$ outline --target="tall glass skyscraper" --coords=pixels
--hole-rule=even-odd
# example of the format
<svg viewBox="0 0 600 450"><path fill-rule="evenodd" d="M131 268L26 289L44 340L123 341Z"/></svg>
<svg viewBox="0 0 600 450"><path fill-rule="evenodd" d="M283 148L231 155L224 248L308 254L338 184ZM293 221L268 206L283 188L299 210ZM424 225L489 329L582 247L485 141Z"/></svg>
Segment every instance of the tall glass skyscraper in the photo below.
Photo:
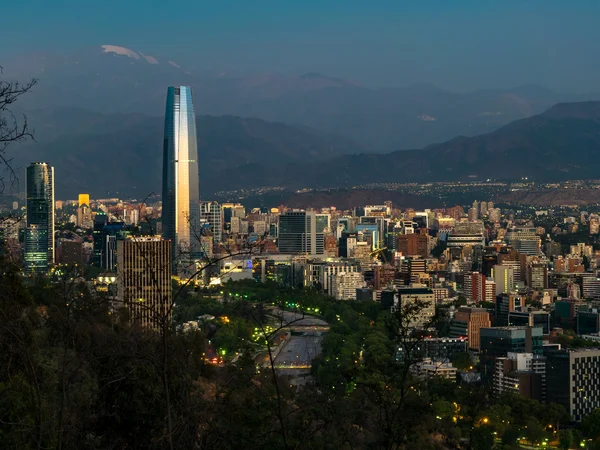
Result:
<svg viewBox="0 0 600 450"><path fill-rule="evenodd" d="M24 254L25 272L30 273L43 273L47 271L49 265L54 263L55 250L54 239L54 168L47 163L37 162L31 164L26 171L27 203L27 224L25 236L25 250Z"/></svg>
<svg viewBox="0 0 600 450"><path fill-rule="evenodd" d="M191 88L186 86L169 87L167 93L163 154L162 233L165 239L171 240L173 257L180 260L193 259L200 250L200 219L197 136Z"/></svg>

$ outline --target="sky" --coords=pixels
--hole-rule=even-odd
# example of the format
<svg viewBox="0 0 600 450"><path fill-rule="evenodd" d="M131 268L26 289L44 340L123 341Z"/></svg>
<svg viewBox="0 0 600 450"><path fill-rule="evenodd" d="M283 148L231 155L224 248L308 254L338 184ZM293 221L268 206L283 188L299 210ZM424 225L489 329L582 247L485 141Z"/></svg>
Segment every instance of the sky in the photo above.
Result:
<svg viewBox="0 0 600 450"><path fill-rule="evenodd" d="M600 2L596 0L342 0L178 0L173 2L150 0L29 0L6 2L2 7L3 22L0 32L0 65L14 57L32 52L49 51L68 54L84 47L108 44L128 47L150 55L167 58L196 69L228 70L250 72L276 71L297 73L314 72L351 79L369 86L402 86L420 82L432 83L443 88L464 91L535 84L563 92L600 92L600 28L597 23L600 16Z"/></svg>

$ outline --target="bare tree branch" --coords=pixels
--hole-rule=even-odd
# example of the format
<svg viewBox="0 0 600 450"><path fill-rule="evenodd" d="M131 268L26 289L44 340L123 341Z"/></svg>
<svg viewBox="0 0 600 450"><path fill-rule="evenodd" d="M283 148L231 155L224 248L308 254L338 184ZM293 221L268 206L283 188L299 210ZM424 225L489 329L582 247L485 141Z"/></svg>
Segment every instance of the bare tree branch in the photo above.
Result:
<svg viewBox="0 0 600 450"><path fill-rule="evenodd" d="M21 96L27 93L37 84L37 80L33 78L25 83L0 79L0 164L4 165L9 175L10 183L14 184L18 179L16 172L11 163L13 159L6 156L6 148L12 143L27 139L34 139L33 130L30 129L27 116L23 114L20 120L16 116L11 107ZM4 180L0 177L0 192L3 192L6 185ZM0 74L2 74L2 68L0 65Z"/></svg>

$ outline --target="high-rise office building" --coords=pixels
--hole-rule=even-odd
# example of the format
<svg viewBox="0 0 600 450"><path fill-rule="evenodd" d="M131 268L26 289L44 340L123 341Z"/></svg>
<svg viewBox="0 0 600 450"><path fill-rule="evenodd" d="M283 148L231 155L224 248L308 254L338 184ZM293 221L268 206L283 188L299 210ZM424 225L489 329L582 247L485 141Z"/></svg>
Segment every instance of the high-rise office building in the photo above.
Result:
<svg viewBox="0 0 600 450"><path fill-rule="evenodd" d="M600 379L597 375L597 371L600 364L600 349L594 349L576 350L565 349L545 352L546 361L547 401L563 405L575 421L580 421L588 414L600 407Z"/></svg>
<svg viewBox="0 0 600 450"><path fill-rule="evenodd" d="M464 287L463 292L468 302L491 302L496 300L496 287L495 282L486 279L486 276L478 272L473 272L464 274Z"/></svg>
<svg viewBox="0 0 600 450"><path fill-rule="evenodd" d="M103 230L105 226L108 222L108 216L104 211L98 210L94 216L93 237L93 257L92 261L95 265L100 266L102 265L103 246L104 246L103 235Z"/></svg>
<svg viewBox="0 0 600 450"><path fill-rule="evenodd" d="M496 296L495 302L496 324L498 326L507 326L509 323L509 313L513 311L521 311L525 306L525 298L520 296L515 293L504 293Z"/></svg>
<svg viewBox="0 0 600 450"><path fill-rule="evenodd" d="M117 241L118 297L120 301L120 305L128 310L131 323L147 328L159 329L162 324L169 324L171 315L170 310L172 298L171 271L171 244L159 237L129 237L124 240Z"/></svg>
<svg viewBox="0 0 600 450"><path fill-rule="evenodd" d="M102 246L101 249L101 267L109 271L114 271L117 264L117 241L125 239L129 233L125 227L124 222L109 222L103 227L101 241Z"/></svg>
<svg viewBox="0 0 600 450"><path fill-rule="evenodd" d="M514 268L510 266L506 265L495 265L492 270L492 276L496 284L496 293L498 294L509 293L514 291L514 285L515 279L514 272Z"/></svg>
<svg viewBox="0 0 600 450"><path fill-rule="evenodd" d="M402 234L397 236L397 241L396 245L397 251L402 253L405 256L413 256L417 255L426 258L428 255L428 248L429 237L424 229L424 232L408 234Z"/></svg>
<svg viewBox="0 0 600 450"><path fill-rule="evenodd" d="M544 262L532 262L527 265L526 275L526 279L528 286L532 289L541 291L548 288L548 265Z"/></svg>
<svg viewBox="0 0 600 450"><path fill-rule="evenodd" d="M512 227L506 234L505 240L515 249L521 253L529 255L537 255L540 253L541 239L536 233L535 227Z"/></svg>
<svg viewBox="0 0 600 450"><path fill-rule="evenodd" d="M292 211L281 214L279 219L278 242L279 252L285 254L297 254L320 255L324 254L324 231L329 222L328 217L311 211Z"/></svg>
<svg viewBox="0 0 600 450"><path fill-rule="evenodd" d="M491 326L490 316L488 311L484 308L460 307L457 312L451 324L450 337L457 338L468 338L468 345L470 349L479 349L480 345L480 330Z"/></svg>
<svg viewBox="0 0 600 450"><path fill-rule="evenodd" d="M173 257L181 261L195 258L200 246L198 241L200 233L199 224L199 188L197 140L195 118L191 88L186 86L168 88L166 106L163 151L162 234L164 238L171 241Z"/></svg>
<svg viewBox="0 0 600 450"><path fill-rule="evenodd" d="M27 197L27 225L25 233L25 246L24 259L25 271L29 273L43 273L47 271L49 265L54 263L55 257L54 232L54 168L47 163L37 162L32 164L27 168L26 175Z"/></svg>
<svg viewBox="0 0 600 450"><path fill-rule="evenodd" d="M223 214L221 206L218 202L212 201L200 203L200 220L204 221L208 224L213 236L213 242L218 243L222 241L223 221Z"/></svg>
<svg viewBox="0 0 600 450"><path fill-rule="evenodd" d="M535 355L542 355L543 351L543 329L539 327L518 326L520 327L493 327L480 329L480 360L482 364L482 378L489 381L494 373L495 358L507 356L509 352L520 353L532 353Z"/></svg>
<svg viewBox="0 0 600 450"><path fill-rule="evenodd" d="M550 332L550 313L545 311L518 311L514 310L508 312L508 326L524 326L541 327L544 335L548 335Z"/></svg>

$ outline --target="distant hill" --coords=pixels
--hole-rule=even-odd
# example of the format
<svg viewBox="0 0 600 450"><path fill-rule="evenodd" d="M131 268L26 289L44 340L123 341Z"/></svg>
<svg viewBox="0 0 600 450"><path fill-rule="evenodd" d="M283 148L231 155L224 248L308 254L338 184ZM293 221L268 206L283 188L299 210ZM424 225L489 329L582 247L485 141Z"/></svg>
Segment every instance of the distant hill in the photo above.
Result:
<svg viewBox="0 0 600 450"><path fill-rule="evenodd" d="M416 195L380 189L363 189L349 190L342 189L333 191L316 191L296 194L286 199L284 205L295 208L320 208L334 206L339 209L350 209L358 206L362 206L372 204L382 204L386 201L391 201L394 208L433 208L442 207L443 203L438 199L432 197Z"/></svg>
<svg viewBox="0 0 600 450"><path fill-rule="evenodd" d="M241 74L224 71L215 72L199 67L185 67L167 57L114 45L104 45L85 48L70 54L52 53L26 54L2 63L5 77L23 79L33 76L40 79L34 92L18 102L29 111L42 108L75 107L109 114L136 113L157 116L163 115L166 86L182 84L189 85L194 89L196 113L204 115L232 115L305 126L342 136L359 143L364 152L392 151L418 148L445 141L459 135L474 136L494 130L512 121L539 113L561 101L600 100L600 95L576 96L556 93L538 86L526 86L461 93L448 91L425 83L402 87L368 88L350 80L317 73L297 74L263 73Z"/></svg>
<svg viewBox="0 0 600 450"><path fill-rule="evenodd" d="M89 192L96 196L117 193L144 197L151 192L161 193L163 122L161 118L145 116L141 114L102 114L80 109L62 108L35 111L29 115L29 122L35 131L35 140L9 147L8 151L14 166L22 168L34 160L50 161L55 167L57 196L72 197L79 192ZM287 163L300 164L310 161L322 161L342 154L359 152L361 147L347 139L313 129L232 116L197 116L197 126L201 191L206 192L214 186L216 176L228 168L256 164L262 167L272 167ZM229 187L227 180L220 180L224 189Z"/></svg>
<svg viewBox="0 0 600 450"><path fill-rule="evenodd" d="M589 178L598 178L600 167L600 102L580 102L568 104L558 104L542 114L513 122L491 133L470 138L461 136L441 144L431 145L422 150L400 151L384 154L363 154L339 156L325 162L318 162L302 165L284 164L276 170L270 168L264 171L259 164L228 169L218 178L233 180L238 186L339 187L370 183L395 182L417 182L484 179L490 178L513 179L528 177L540 180L555 180Z"/></svg>
<svg viewBox="0 0 600 450"><path fill-rule="evenodd" d="M600 189L546 189L540 190L517 191L501 194L494 199L499 202L504 202L517 205L554 206L571 205L597 205L600 201Z"/></svg>

